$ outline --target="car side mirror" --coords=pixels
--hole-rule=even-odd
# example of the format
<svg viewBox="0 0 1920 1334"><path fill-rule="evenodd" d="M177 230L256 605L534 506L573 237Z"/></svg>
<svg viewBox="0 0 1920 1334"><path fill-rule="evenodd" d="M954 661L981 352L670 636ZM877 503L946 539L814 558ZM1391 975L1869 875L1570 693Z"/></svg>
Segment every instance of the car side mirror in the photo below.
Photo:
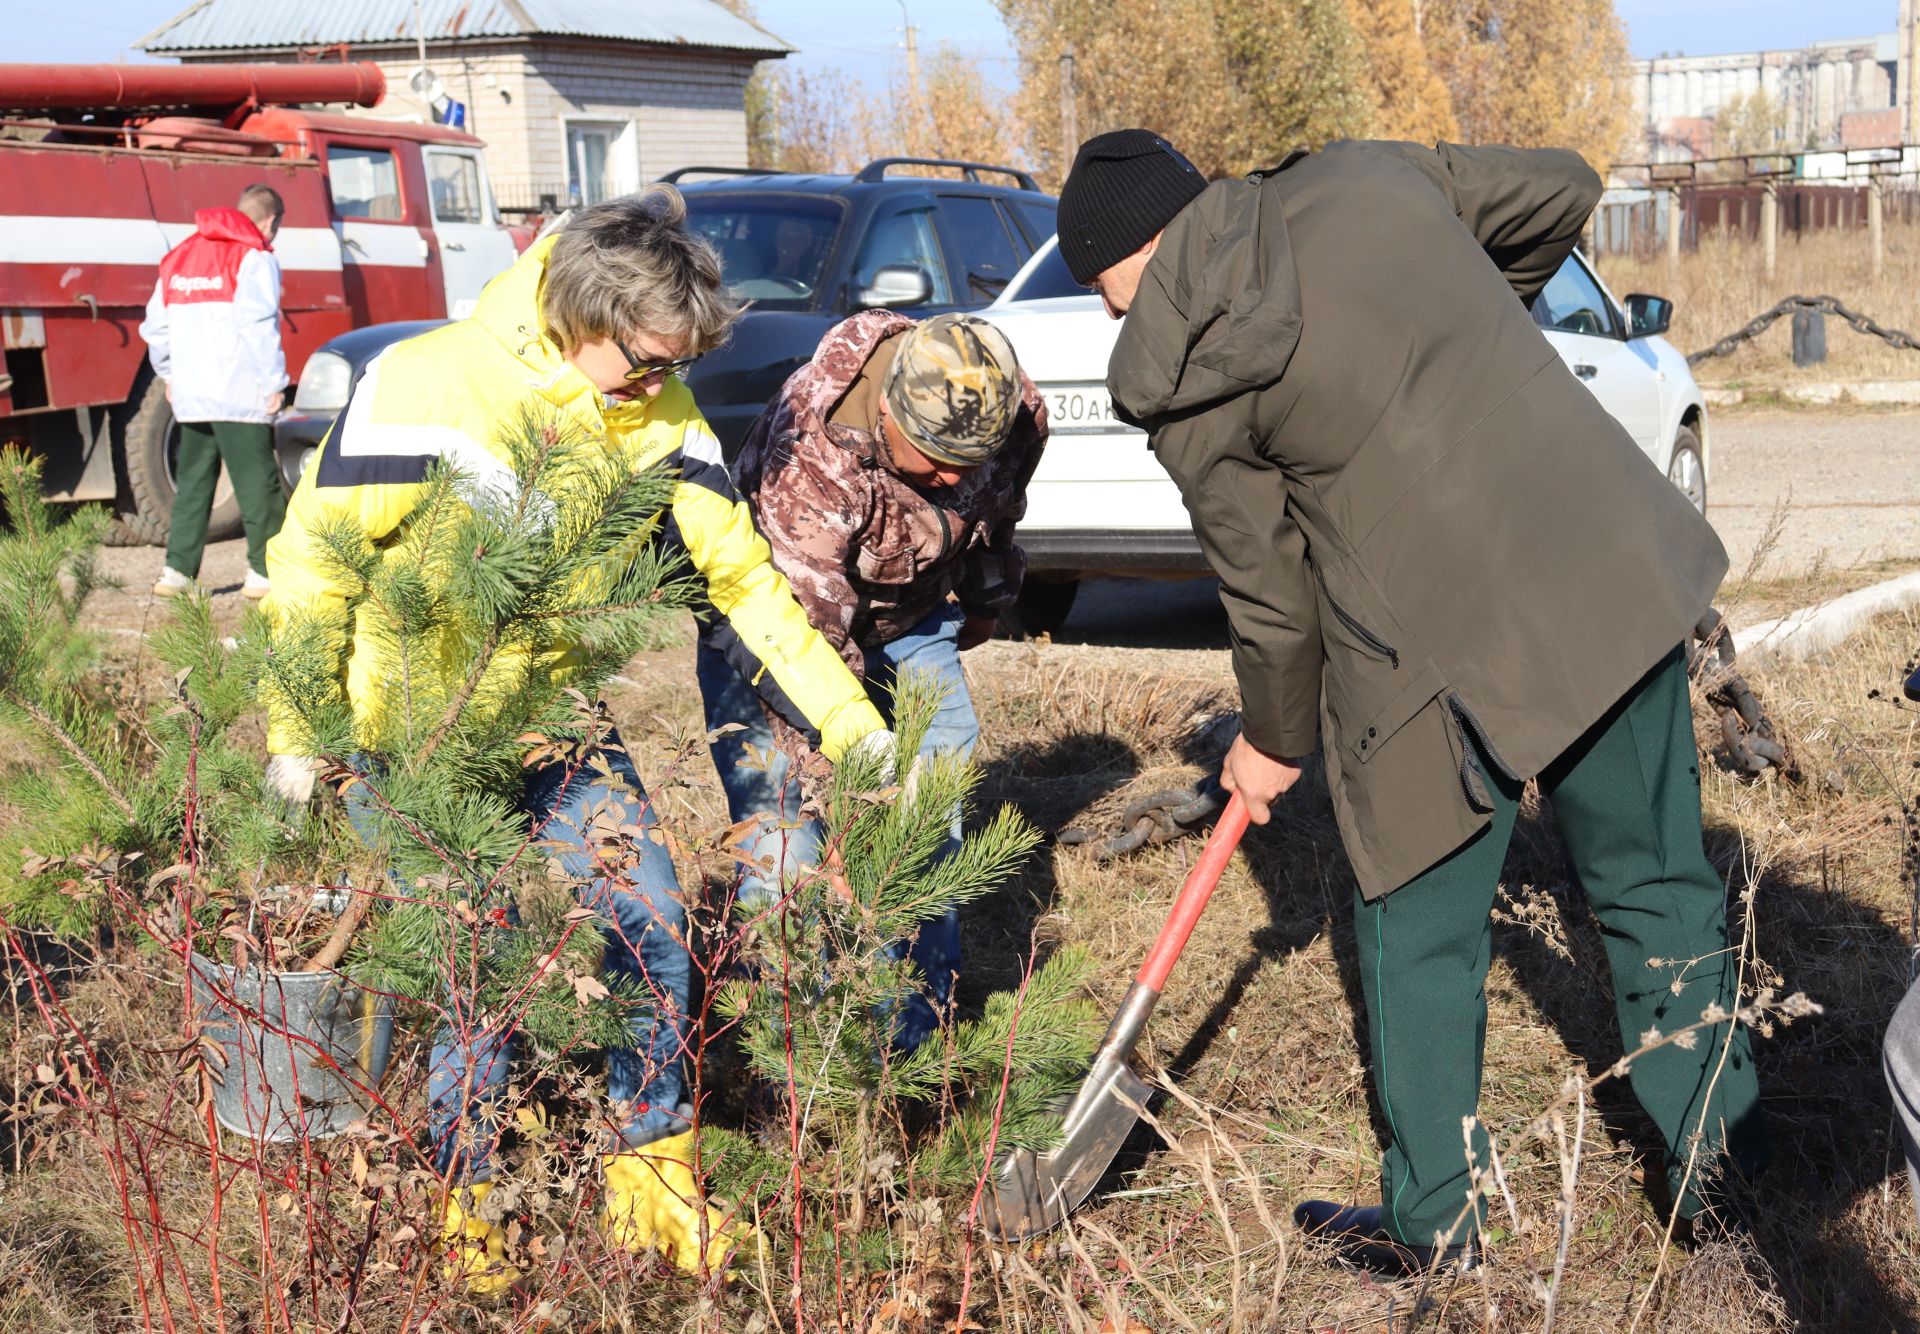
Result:
<svg viewBox="0 0 1920 1334"><path fill-rule="evenodd" d="M1642 293L1627 295L1625 301L1630 339L1664 334L1670 327L1674 302L1663 297Z"/></svg>
<svg viewBox="0 0 1920 1334"><path fill-rule="evenodd" d="M875 271L870 283L856 291L856 305L862 309L911 307L927 303L932 297L931 279L925 270L915 264L883 265Z"/></svg>

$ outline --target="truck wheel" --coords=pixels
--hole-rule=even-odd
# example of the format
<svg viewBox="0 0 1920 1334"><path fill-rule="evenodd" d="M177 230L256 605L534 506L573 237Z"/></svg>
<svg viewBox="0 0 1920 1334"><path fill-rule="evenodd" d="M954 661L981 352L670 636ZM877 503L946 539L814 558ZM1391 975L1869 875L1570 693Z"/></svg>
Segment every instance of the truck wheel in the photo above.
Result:
<svg viewBox="0 0 1920 1334"><path fill-rule="evenodd" d="M126 403L115 412L114 432L120 455L122 487L118 503L119 523L109 539L114 545L166 545L175 496L174 471L181 436L165 394L165 384L144 369ZM242 533L239 504L223 467L219 478L208 525L208 541L220 541Z"/></svg>
<svg viewBox="0 0 1920 1334"><path fill-rule="evenodd" d="M1078 579L1046 581L1030 578L1024 582L1019 598L1013 606L1002 611L999 622L1000 631L1011 639L1025 639L1056 632L1063 626L1072 608L1079 586Z"/></svg>

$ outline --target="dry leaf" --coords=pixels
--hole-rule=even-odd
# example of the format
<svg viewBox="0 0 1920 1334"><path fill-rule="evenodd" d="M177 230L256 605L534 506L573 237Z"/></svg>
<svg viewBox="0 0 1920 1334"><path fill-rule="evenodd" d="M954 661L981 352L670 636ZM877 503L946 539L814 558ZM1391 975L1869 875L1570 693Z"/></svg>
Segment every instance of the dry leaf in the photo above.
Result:
<svg viewBox="0 0 1920 1334"><path fill-rule="evenodd" d="M401 1244L415 1240L419 1236L417 1231L412 1225L404 1225L390 1236L390 1241L395 1244Z"/></svg>
<svg viewBox="0 0 1920 1334"><path fill-rule="evenodd" d="M755 815L730 825L719 838L718 845L724 848L733 848L758 835L764 827L763 816Z"/></svg>
<svg viewBox="0 0 1920 1334"><path fill-rule="evenodd" d="M177 862L156 873L149 879L148 884L149 889L156 889L190 872L192 868L189 864L182 862Z"/></svg>
<svg viewBox="0 0 1920 1334"><path fill-rule="evenodd" d="M582 974L576 974L570 979L577 999L583 1006L591 1000L609 998L611 994L607 987L594 976Z"/></svg>

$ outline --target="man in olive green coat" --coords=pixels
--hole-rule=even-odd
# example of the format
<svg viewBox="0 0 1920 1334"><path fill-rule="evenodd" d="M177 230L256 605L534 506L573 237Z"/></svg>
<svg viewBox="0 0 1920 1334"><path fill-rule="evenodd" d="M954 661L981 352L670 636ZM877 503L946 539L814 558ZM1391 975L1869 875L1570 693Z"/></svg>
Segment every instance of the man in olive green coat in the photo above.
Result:
<svg viewBox="0 0 1920 1334"><path fill-rule="evenodd" d="M1228 610L1244 720L1222 775L1262 822L1318 744L1358 888L1353 905L1374 1078L1389 1135L1380 1207L1303 1202L1295 1218L1357 1261L1384 1268L1472 1263L1482 1213L1466 1206L1470 1171L1461 1121L1477 1113L1492 902L1525 781L1539 781L1604 934L1625 1048L1697 1021L1710 1004L1736 1008L1723 884L1705 857L1683 643L1727 571L1713 531L1558 359L1526 308L1571 252L1602 185L1573 152L1343 141L1251 177L1209 184L1158 135L1129 129L1083 144L1059 201L1059 244L1070 270L1124 320L1107 381L1120 415L1150 431L1155 452L1179 485ZM1748 1036L1725 1024L1635 1060L1631 1085L1665 1140L1667 1177L1682 1217L1692 1219L1723 1170L1755 1171L1764 1151Z"/></svg>

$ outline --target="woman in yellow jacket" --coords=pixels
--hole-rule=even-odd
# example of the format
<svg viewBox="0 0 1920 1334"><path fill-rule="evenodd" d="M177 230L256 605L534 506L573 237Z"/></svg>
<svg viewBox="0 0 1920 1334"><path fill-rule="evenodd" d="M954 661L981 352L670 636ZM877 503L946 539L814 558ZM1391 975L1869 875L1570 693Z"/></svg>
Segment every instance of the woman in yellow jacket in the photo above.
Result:
<svg viewBox="0 0 1920 1334"><path fill-rule="evenodd" d="M719 641L770 704L835 760L856 746L890 749L893 740L860 684L795 602L725 469L718 444L677 373L725 338L740 309L723 285L717 255L684 227L685 204L670 186L586 209L488 285L470 318L396 345L371 362L290 503L284 525L268 549L272 612L336 617L352 637L343 684L363 742L379 743L394 667L370 618L348 628L347 595L313 538L327 526L351 517L392 560L408 559L398 530L421 496L428 467L438 459L456 464L474 487L511 493L518 483L499 435L534 409L568 419L600 436L637 469L663 462L679 472L660 538L679 543L704 583ZM690 966L676 876L665 847L641 839L642 865L612 880L599 873L582 845L555 857L606 922L608 972L627 974L652 996L654 1013L636 1021L633 1047L609 1053L609 1092L623 1119L606 1164L606 1223L616 1241L669 1252L685 1270L717 1265L741 1236L702 1205L690 1163L693 1138L683 1092ZM470 1202L485 1196L496 1129L489 1107L507 1080L512 1034L469 1024L441 1029L428 1083L438 1166L473 1183ZM552 813L548 841L590 824L580 813L611 800L642 824L653 818L632 763L615 738L604 754L612 779L581 765L570 784L559 768L530 771L524 805L538 818ZM498 1293L513 1281L501 1231L453 1197L445 1224L461 1273L476 1292ZM304 800L313 778L289 719L269 717L270 776L285 796Z"/></svg>

